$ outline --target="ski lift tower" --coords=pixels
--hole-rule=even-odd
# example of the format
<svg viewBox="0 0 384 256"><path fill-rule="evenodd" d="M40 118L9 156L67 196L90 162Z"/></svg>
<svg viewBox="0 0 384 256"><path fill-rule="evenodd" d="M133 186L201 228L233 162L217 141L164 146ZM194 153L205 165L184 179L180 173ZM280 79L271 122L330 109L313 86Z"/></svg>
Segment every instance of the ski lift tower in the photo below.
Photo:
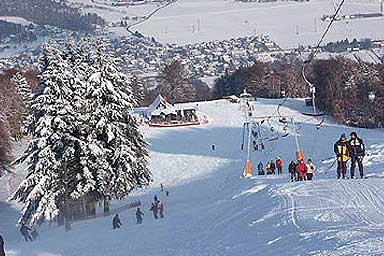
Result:
<svg viewBox="0 0 384 256"><path fill-rule="evenodd" d="M253 101L253 99L252 95L246 92L246 89L244 89L244 92L240 95L241 105L243 113L245 113L245 125L247 126L248 130L247 150L246 155L246 161L245 168L243 172L243 177L248 177L252 176L250 158L250 152L251 136L250 123L250 119L252 115L252 110L250 105L249 102Z"/></svg>

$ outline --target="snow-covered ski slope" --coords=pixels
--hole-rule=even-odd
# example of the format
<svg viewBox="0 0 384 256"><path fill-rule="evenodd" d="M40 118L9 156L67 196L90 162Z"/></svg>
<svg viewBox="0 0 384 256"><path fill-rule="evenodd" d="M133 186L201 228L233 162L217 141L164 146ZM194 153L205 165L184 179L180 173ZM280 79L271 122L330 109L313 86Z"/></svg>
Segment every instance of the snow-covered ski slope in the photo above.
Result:
<svg viewBox="0 0 384 256"><path fill-rule="evenodd" d="M314 126L320 121L301 114L306 108L302 100L288 100L280 110L281 114L295 117L295 121L302 123L299 140L305 157L312 158L319 169L314 181L301 183L288 183L287 167L288 161L294 158L295 148L293 135L266 143L265 152L252 152L252 168L255 169L258 161L274 160L278 154L284 162L284 175L268 176L240 179L244 166L244 153L240 149L244 117L239 110L239 105L221 101L198 103L199 110L205 113L210 120L209 124L200 127L155 129L144 128L150 147L151 161L154 183L150 188L136 192L127 201L139 199L143 202L144 224L135 226L134 210L129 210L120 214L123 225L121 230L112 230L110 217L96 219L73 224L71 232L67 233L61 228L42 227L40 240L33 243L24 243L7 222L15 218L16 211L9 207L0 217L0 231L6 238L7 256L99 256L154 255L158 256L241 255L384 255L384 188L383 184L384 134L382 130L356 129L366 143L369 155L365 159L368 179L348 180L335 180L335 167L329 170L332 160L323 163L319 160L332 156L333 144L342 132L349 133L352 129L340 126L327 119L319 131ZM275 113L280 100L260 100L255 103L255 116L270 115ZM166 215L164 219L154 220L149 210L155 192L164 201ZM278 131L284 133L277 120L264 121L266 131L272 126ZM169 198L158 188L161 182L170 193ZM211 150L212 143L216 145L216 151ZM113 202L114 207L125 202Z"/></svg>
<svg viewBox="0 0 384 256"><path fill-rule="evenodd" d="M299 45L316 45L328 23L320 21L323 15L330 15L334 13L335 3L338 4L342 1L324 0L311 0L302 2L288 1L278 1L270 3L260 2L243 3L230 0L179 0L173 4L157 13L146 22L132 28L133 31L137 30L146 35L154 37L161 42L167 43L186 44L207 41L221 40L254 35L268 35L283 48L297 47ZM384 26L384 17L377 18L348 20L334 23L324 42L357 38L367 38L382 39L384 34L382 29L374 29ZM346 1L341 10L341 15L351 15L359 13L376 13L380 11L379 0L355 0L353 1Z"/></svg>

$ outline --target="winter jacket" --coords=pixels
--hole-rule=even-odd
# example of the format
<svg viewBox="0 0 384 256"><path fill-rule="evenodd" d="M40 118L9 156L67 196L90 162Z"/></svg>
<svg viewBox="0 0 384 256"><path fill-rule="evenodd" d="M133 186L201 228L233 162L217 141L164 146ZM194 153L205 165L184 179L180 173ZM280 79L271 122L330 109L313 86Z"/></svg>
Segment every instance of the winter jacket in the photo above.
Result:
<svg viewBox="0 0 384 256"><path fill-rule="evenodd" d="M263 164L260 162L257 167L259 171L263 170Z"/></svg>
<svg viewBox="0 0 384 256"><path fill-rule="evenodd" d="M307 173L312 174L315 172L316 168L314 164L312 162L308 162L306 165L307 169Z"/></svg>
<svg viewBox="0 0 384 256"><path fill-rule="evenodd" d="M296 164L293 162L292 161L289 165L288 170L290 174L296 173L295 172L296 168Z"/></svg>
<svg viewBox="0 0 384 256"><path fill-rule="evenodd" d="M277 159L276 162L276 166L279 167L277 168L282 167L282 163L281 159Z"/></svg>
<svg viewBox="0 0 384 256"><path fill-rule="evenodd" d="M120 220L119 217L115 216L113 219L113 227L120 227L122 225Z"/></svg>
<svg viewBox="0 0 384 256"><path fill-rule="evenodd" d="M273 162L271 162L270 164L270 168L273 172L276 168L275 163Z"/></svg>
<svg viewBox="0 0 384 256"><path fill-rule="evenodd" d="M302 178L306 177L307 169L307 167L305 163L300 163L296 165L296 171L297 171L300 178Z"/></svg>
<svg viewBox="0 0 384 256"><path fill-rule="evenodd" d="M136 217L138 218L140 218L145 214L139 210L136 211Z"/></svg>
<svg viewBox="0 0 384 256"><path fill-rule="evenodd" d="M349 160L350 152L349 145L348 141L344 141L340 140L334 144L334 153L336 154L337 160L337 161L346 162Z"/></svg>
<svg viewBox="0 0 384 256"><path fill-rule="evenodd" d="M5 256L4 245L4 241L1 235L0 236L0 256Z"/></svg>
<svg viewBox="0 0 384 256"><path fill-rule="evenodd" d="M359 138L349 139L350 154L351 156L360 157L365 155L365 146L362 139Z"/></svg>

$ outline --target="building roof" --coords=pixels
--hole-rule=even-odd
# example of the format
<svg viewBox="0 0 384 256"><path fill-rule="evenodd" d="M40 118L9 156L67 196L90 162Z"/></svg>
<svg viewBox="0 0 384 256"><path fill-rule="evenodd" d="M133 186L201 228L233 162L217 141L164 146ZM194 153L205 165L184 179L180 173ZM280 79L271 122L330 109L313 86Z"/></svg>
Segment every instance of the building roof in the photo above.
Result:
<svg viewBox="0 0 384 256"><path fill-rule="evenodd" d="M169 103L159 94L155 100L149 105L147 111L147 115L148 117L152 115L152 114L157 115L158 115L162 112L165 114L173 112L173 113L177 110ZM159 112L155 110L160 110L160 112Z"/></svg>

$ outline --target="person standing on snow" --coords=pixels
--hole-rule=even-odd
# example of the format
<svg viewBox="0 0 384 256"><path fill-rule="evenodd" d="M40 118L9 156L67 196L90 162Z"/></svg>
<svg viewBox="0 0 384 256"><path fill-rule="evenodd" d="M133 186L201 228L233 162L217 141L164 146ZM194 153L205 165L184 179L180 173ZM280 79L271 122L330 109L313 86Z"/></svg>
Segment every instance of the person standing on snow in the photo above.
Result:
<svg viewBox="0 0 384 256"><path fill-rule="evenodd" d="M142 216L144 216L144 213L142 212L141 211L139 207L138 207L136 211L136 216L137 224L142 224L142 218L143 220Z"/></svg>
<svg viewBox="0 0 384 256"><path fill-rule="evenodd" d="M313 178L313 176L315 172L316 168L314 164L311 159L308 159L306 166L307 166L307 180L312 180Z"/></svg>
<svg viewBox="0 0 384 256"><path fill-rule="evenodd" d="M334 145L334 153L336 154L337 166L337 178L339 179L342 177L344 180L346 175L347 167L347 161L349 160L350 152L349 143L346 138L345 134L343 133L340 138Z"/></svg>
<svg viewBox="0 0 384 256"><path fill-rule="evenodd" d="M112 223L113 221L113 229L120 229L121 225L122 225L118 214L117 213L114 217Z"/></svg>
<svg viewBox="0 0 384 256"><path fill-rule="evenodd" d="M160 218L164 218L164 206L162 202L160 200L158 203L158 206Z"/></svg>
<svg viewBox="0 0 384 256"><path fill-rule="evenodd" d="M298 174L298 179L299 181L303 181L307 180L307 168L306 164L305 164L303 159L299 160L297 165L296 166L296 171Z"/></svg>
<svg viewBox="0 0 384 256"><path fill-rule="evenodd" d="M282 174L282 161L279 156L278 158L277 156L276 162L276 166L278 174Z"/></svg>
<svg viewBox="0 0 384 256"><path fill-rule="evenodd" d="M30 231L32 230L27 226L26 227L25 223L22 223L20 229L20 231L26 242L30 241L34 241L33 240L30 235L29 232Z"/></svg>
<svg viewBox="0 0 384 256"><path fill-rule="evenodd" d="M290 180L291 182L295 182L297 180L296 175L296 165L294 161L291 161L288 168L288 171L290 175Z"/></svg>
<svg viewBox="0 0 384 256"><path fill-rule="evenodd" d="M4 244L4 240L2 236L0 234L0 256L5 256Z"/></svg>
<svg viewBox="0 0 384 256"><path fill-rule="evenodd" d="M152 211L155 219L158 219L158 214L157 216L158 212L158 208L157 204L154 203L153 202L149 211Z"/></svg>
<svg viewBox="0 0 384 256"><path fill-rule="evenodd" d="M353 179L355 175L356 162L357 162L359 169L360 177L362 178L364 177L363 164L362 162L365 155L365 146L362 139L358 137L356 132L351 132L350 134L350 138L349 142L351 159L351 169L350 167L351 178Z"/></svg>
<svg viewBox="0 0 384 256"><path fill-rule="evenodd" d="M258 175L265 175L265 173L263 169L263 163L261 162L260 161L257 167L258 171Z"/></svg>
<svg viewBox="0 0 384 256"><path fill-rule="evenodd" d="M275 174L276 165L275 164L273 160L270 161L270 167L272 175L273 174Z"/></svg>

